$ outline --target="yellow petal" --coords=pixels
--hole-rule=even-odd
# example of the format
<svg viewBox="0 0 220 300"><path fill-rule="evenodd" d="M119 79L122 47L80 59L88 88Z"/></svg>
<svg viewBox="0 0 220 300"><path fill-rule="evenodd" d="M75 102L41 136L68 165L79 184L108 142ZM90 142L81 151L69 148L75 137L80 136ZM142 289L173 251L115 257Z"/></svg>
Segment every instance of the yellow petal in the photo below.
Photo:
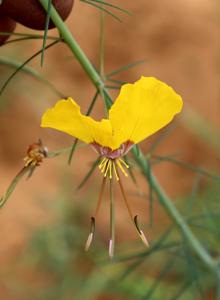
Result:
<svg viewBox="0 0 220 300"><path fill-rule="evenodd" d="M173 89L164 83L152 77L140 77L142 78L133 84L126 84L122 86L120 93L118 97L109 112L109 118L112 126L114 137L114 145L117 147L124 142L128 140L137 143L154 133L169 123L173 119L174 115L181 111L182 105L182 99Z"/></svg>
<svg viewBox="0 0 220 300"><path fill-rule="evenodd" d="M44 114L42 118L41 127L47 127L59 130L77 138L86 143L91 143L95 141L99 144L109 146L109 143L111 143L112 133L112 129L109 120L104 119L99 122L94 120L90 117L82 115L80 111L80 108L73 99L69 98L67 99L58 101L56 105L52 108L47 110Z"/></svg>

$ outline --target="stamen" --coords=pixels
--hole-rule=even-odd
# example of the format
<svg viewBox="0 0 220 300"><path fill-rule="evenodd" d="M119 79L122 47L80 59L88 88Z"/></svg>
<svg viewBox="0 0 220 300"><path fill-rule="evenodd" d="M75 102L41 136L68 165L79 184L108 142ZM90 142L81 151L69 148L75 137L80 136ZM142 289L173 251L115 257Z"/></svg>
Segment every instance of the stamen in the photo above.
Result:
<svg viewBox="0 0 220 300"><path fill-rule="evenodd" d="M115 162L113 162L113 168L115 176L117 181L119 181L119 177L116 169Z"/></svg>
<svg viewBox="0 0 220 300"><path fill-rule="evenodd" d="M134 219L133 216L132 212L130 207L126 196L125 193L120 177L119 173L118 175L119 179L118 181L122 194L124 201L130 216L132 220L132 223Z"/></svg>
<svg viewBox="0 0 220 300"><path fill-rule="evenodd" d="M110 166L109 171L109 178L112 179L112 165L113 163L111 159L109 162Z"/></svg>
<svg viewBox="0 0 220 300"><path fill-rule="evenodd" d="M123 159L119 158L119 160L128 170L129 166Z"/></svg>
<svg viewBox="0 0 220 300"><path fill-rule="evenodd" d="M141 229L140 228L138 223L137 214L134 218L134 223L135 225L139 235L143 242L146 246L147 247L149 247L149 243L145 235Z"/></svg>
<svg viewBox="0 0 220 300"><path fill-rule="evenodd" d="M110 161L108 158L107 164L104 175L104 177L106 177L108 173L110 165Z"/></svg>
<svg viewBox="0 0 220 300"><path fill-rule="evenodd" d="M102 183L100 192L96 208L94 216L95 216L95 218L97 217L101 204L103 196L104 189L106 181L106 179L104 176Z"/></svg>
<svg viewBox="0 0 220 300"><path fill-rule="evenodd" d="M118 174L119 179L118 181L122 194L124 201L128 210L128 211L133 223L134 223L136 229L138 233L138 234L145 245L147 247L149 247L149 244L146 237L143 232L140 228L137 220L137 216L133 217L133 215L127 199L122 183L120 179L120 175Z"/></svg>
<svg viewBox="0 0 220 300"><path fill-rule="evenodd" d="M109 257L112 259L114 256L114 246L113 241L114 240L110 239L109 244Z"/></svg>
<svg viewBox="0 0 220 300"><path fill-rule="evenodd" d="M119 167L124 175L127 177L128 175L124 169L124 168L121 163L120 160L117 159L116 162Z"/></svg>
<svg viewBox="0 0 220 300"><path fill-rule="evenodd" d="M105 156L101 161L99 165L99 169L101 169L103 164L107 159Z"/></svg>
<svg viewBox="0 0 220 300"><path fill-rule="evenodd" d="M107 163L108 165L108 160L106 157L106 159L102 165L101 167L101 171L103 174L106 168Z"/></svg>
<svg viewBox="0 0 220 300"><path fill-rule="evenodd" d="M109 250L109 254L110 258L113 258L114 254L115 242L115 212L114 205L113 188L113 180L110 180L110 233Z"/></svg>
<svg viewBox="0 0 220 300"><path fill-rule="evenodd" d="M94 236L95 230L95 219L96 218L92 217L91 218L90 232L88 238L86 242L85 249L85 251L88 251L90 247Z"/></svg>
<svg viewBox="0 0 220 300"><path fill-rule="evenodd" d="M89 234L88 238L86 242L85 249L85 251L88 251L90 247L93 240L93 239L95 232L95 220L98 214L101 204L103 196L104 189L106 181L106 179L104 176L102 183L100 192L96 208L95 212L94 217L91 217L90 233Z"/></svg>

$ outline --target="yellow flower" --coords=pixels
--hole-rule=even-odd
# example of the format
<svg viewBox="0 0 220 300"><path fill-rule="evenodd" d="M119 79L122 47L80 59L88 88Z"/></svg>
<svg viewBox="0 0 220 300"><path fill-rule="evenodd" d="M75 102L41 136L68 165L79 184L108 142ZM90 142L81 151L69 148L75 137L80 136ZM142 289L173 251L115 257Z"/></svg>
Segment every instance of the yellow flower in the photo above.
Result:
<svg viewBox="0 0 220 300"><path fill-rule="evenodd" d="M120 93L109 111L108 119L103 119L100 121L96 121L91 117L81 114L80 108L72 98L58 101L54 108L48 110L43 114L41 126L53 128L64 132L90 145L99 153L101 160L99 167L104 174L104 178L96 211L96 216L100 205L106 177L113 178L113 173L119 183L126 205L141 238L147 245L147 241L137 222L137 216L133 217L124 192L120 179L119 169L127 176L125 169L129 167L122 158L131 148L135 144L140 142L166 125L171 122L174 116L181 111L183 102L181 98L171 87L160 81L152 77L142 77L138 81L133 84L126 84L122 86ZM92 228L87 244L87 249L92 241L95 217L92 217Z"/></svg>
<svg viewBox="0 0 220 300"><path fill-rule="evenodd" d="M123 85L119 95L109 111L109 118L96 121L90 117L81 114L80 108L72 98L58 101L54 108L47 110L43 116L41 126L53 128L64 132L75 137L84 142L93 146L104 159L101 165L103 172L106 176L112 177L112 170L114 166L114 160L119 166L124 163L120 158L128 152L133 145L140 142L166 125L173 119L174 115L181 111L182 105L181 97L170 87L164 83L152 77L140 77L142 78L133 84L127 84ZM108 167L108 171L106 173L106 167Z"/></svg>

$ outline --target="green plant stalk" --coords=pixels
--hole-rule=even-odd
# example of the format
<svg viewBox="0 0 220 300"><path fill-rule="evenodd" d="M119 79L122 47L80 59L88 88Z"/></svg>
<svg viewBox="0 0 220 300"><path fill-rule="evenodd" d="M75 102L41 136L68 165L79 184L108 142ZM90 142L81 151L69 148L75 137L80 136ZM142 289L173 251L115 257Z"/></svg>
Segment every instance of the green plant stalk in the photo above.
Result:
<svg viewBox="0 0 220 300"><path fill-rule="evenodd" d="M183 235L197 254L206 265L210 269L216 273L220 274L220 270L218 268L217 261L211 257L211 256L202 245L193 233L181 215L176 208L171 199L167 195L163 189L158 182L155 176L149 170L149 163L139 149L138 154L134 149L133 153L135 157L136 161L140 168L143 174L148 180L150 184L153 189L157 194L160 202L170 216L181 231Z"/></svg>
<svg viewBox="0 0 220 300"><path fill-rule="evenodd" d="M200 258L204 263L213 273L218 274L220 273L219 264L212 258L192 232L172 202L172 200L168 197L159 184L156 178L155 178L152 173L149 177L148 167L148 163L141 151L137 147L133 149L133 153L136 161L145 177L146 177L154 190L157 194L161 203L176 224L182 232L188 242ZM59 16L54 7L52 5L51 10L51 18L59 31L62 37L73 53L89 77L96 87L100 90L101 94L107 93L103 82L99 75L86 56L76 41L71 34L68 28ZM38 0L47 12L47 0Z"/></svg>
<svg viewBox="0 0 220 300"><path fill-rule="evenodd" d="M105 19L105 13L102 11L100 11L100 42L99 40L100 46L100 53L99 58L100 56L99 66L99 70L100 76L102 79L103 81L104 75L104 35Z"/></svg>
<svg viewBox="0 0 220 300"><path fill-rule="evenodd" d="M61 36L61 37L64 41L69 47L72 52L75 56L77 60L81 65L84 70L87 74L93 83L97 88L102 96L108 108L110 104L108 100L107 101L108 97L105 97L104 92L105 89L105 94L108 94L104 87L105 86L100 76L87 57L84 53L83 51L74 38L69 29L65 24L57 12L53 5L51 6L50 17L56 26ZM38 0L41 4L47 13L48 5L48 0Z"/></svg>

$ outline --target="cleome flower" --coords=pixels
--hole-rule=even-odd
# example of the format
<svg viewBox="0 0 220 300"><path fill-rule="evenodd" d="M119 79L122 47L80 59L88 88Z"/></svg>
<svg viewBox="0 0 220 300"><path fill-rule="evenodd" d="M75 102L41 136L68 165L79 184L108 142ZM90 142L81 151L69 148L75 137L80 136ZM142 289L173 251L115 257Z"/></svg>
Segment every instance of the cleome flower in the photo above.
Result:
<svg viewBox="0 0 220 300"><path fill-rule="evenodd" d="M80 108L72 98L60 100L53 108L47 110L43 115L41 126L53 128L66 133L90 145L100 156L100 161L99 168L104 175L96 212L91 219L91 230L86 247L88 249L93 238L96 217L99 209L106 180L106 178L110 178L110 183L114 177L118 182L129 213L142 240L147 246L148 242L137 222L137 216L134 217L129 206L120 178L120 172L127 176L126 169L129 167L123 158L133 146L159 130L172 121L174 116L181 111L183 102L181 98L171 87L160 81L152 77L142 77L133 84L128 83L122 86L120 93L109 111L108 119L104 119L97 121L90 117L84 115L80 112ZM109 247L110 256L113 256L113 242L111 236Z"/></svg>

